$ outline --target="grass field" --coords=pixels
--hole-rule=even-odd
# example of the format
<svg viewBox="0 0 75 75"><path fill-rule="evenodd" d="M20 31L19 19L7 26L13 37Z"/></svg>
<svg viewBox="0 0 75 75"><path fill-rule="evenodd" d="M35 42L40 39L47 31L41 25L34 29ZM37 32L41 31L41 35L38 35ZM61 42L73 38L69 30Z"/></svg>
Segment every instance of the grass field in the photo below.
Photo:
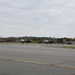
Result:
<svg viewBox="0 0 75 75"><path fill-rule="evenodd" d="M74 44L70 45L66 44L52 44L50 45L46 45L46 47L50 47L57 48L68 48L75 49L75 45Z"/></svg>

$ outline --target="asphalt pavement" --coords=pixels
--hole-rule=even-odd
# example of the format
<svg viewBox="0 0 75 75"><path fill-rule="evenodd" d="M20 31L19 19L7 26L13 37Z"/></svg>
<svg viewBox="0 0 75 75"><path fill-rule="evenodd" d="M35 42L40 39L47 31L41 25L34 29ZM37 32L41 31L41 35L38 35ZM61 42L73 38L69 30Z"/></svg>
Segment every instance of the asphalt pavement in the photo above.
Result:
<svg viewBox="0 0 75 75"><path fill-rule="evenodd" d="M75 49L61 48L55 48L47 47L47 45L43 44L0 44L0 75L75 75Z"/></svg>

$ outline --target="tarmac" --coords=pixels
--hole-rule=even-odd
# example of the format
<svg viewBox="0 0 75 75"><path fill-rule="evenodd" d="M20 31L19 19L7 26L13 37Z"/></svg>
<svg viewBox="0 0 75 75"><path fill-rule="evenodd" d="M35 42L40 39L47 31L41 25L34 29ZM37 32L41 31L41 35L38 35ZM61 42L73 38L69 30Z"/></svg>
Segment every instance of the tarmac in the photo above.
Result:
<svg viewBox="0 0 75 75"><path fill-rule="evenodd" d="M39 69L38 67L40 74L38 75L50 75L49 73L51 73L55 72L54 73L53 75L59 75L57 74L61 75L74 75L75 73L75 49L67 48L61 48L57 46L62 46L64 45L52 44L53 45L47 44L0 44L0 62L2 62L0 65L6 65L2 66L3 70L2 69L0 68L1 71L6 70L3 68L6 68L7 71L9 71L9 69L7 69L8 66L6 66L7 65L9 65L8 62L9 64L10 62L10 66L9 66L13 71L13 65L16 63L18 63L18 65L14 67L17 68L22 62L22 67L24 64L24 67L27 63L28 64L32 66L26 69L30 70L28 69L34 66L35 67L35 66L39 67L42 66L42 69L46 67L47 68L46 71L50 69L51 70L52 70L51 68L55 69L54 70L53 72L50 71L50 72L47 73L49 74L44 74L44 72L41 74L40 70L41 71L40 67ZM57 70L59 72L60 67L62 69L64 70L62 71L61 69L61 73L60 74L58 73L56 74ZM18 69L16 72L17 74ZM26 68L26 67L24 68L25 70ZM21 70L25 71L23 69ZM35 68L36 69L37 71L37 68ZM34 71L33 69L32 71ZM21 74L20 72L19 74ZM25 73L23 74L25 75ZM17 75L16 73L15 75ZM63 73L64 71L64 74Z"/></svg>

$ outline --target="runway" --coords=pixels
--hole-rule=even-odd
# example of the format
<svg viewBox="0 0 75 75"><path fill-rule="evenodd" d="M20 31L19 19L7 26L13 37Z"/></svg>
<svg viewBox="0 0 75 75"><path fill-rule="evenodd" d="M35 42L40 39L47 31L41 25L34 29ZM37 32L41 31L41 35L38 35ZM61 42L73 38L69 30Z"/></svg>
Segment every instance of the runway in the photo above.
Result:
<svg viewBox="0 0 75 75"><path fill-rule="evenodd" d="M43 44L0 44L0 75L14 75L12 74L17 75L75 75L75 49L61 48L55 48L47 47L47 45Z"/></svg>

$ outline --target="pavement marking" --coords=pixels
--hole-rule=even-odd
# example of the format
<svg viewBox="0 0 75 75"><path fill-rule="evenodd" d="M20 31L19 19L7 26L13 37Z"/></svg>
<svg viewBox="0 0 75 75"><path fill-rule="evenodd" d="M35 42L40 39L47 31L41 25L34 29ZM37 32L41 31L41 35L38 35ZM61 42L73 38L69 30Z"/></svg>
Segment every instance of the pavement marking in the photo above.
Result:
<svg viewBox="0 0 75 75"><path fill-rule="evenodd" d="M44 65L51 66L49 65L53 66L60 67L64 68L75 69L75 66L72 66L60 64L52 64L44 62L40 62L28 60L16 60L4 59L0 59L0 60L7 61L13 61L17 62L28 63L41 65Z"/></svg>
<svg viewBox="0 0 75 75"><path fill-rule="evenodd" d="M27 63L35 64L42 65L49 65L59 67L72 69L75 69L75 66L72 66L60 64L51 64L43 62L30 61L22 60L16 60L16 62L20 62Z"/></svg>
<svg viewBox="0 0 75 75"><path fill-rule="evenodd" d="M31 61L21 60L14 60L17 62L29 63L33 64L44 65L50 65L48 63L42 62Z"/></svg>
<svg viewBox="0 0 75 75"><path fill-rule="evenodd" d="M28 63L41 65L49 65L49 63L42 62L38 62L29 60L17 60L5 59L0 59L0 60L7 61L13 61L17 62Z"/></svg>
<svg viewBox="0 0 75 75"><path fill-rule="evenodd" d="M75 69L75 66L64 65L60 64L55 64L54 66L65 68Z"/></svg>

